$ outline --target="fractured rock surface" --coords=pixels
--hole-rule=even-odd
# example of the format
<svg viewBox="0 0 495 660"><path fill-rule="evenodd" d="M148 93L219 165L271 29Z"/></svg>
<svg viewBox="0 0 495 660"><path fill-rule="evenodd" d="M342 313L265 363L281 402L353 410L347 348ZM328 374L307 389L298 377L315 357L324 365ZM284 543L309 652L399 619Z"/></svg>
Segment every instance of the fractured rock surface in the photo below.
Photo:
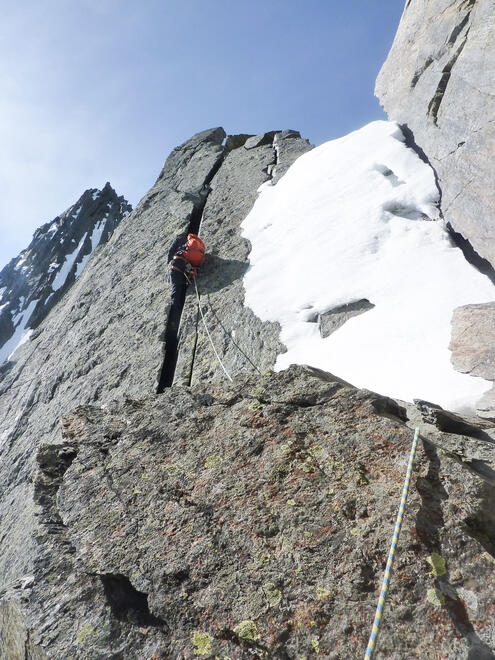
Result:
<svg viewBox="0 0 495 660"><path fill-rule="evenodd" d="M477 253L495 265L495 189L493 185L493 167L495 156L495 47L495 0L408 0L390 53L378 77L375 90L390 119L406 124L412 130L416 142L423 150L437 172L442 195L442 208L445 219L458 232L471 243Z"/></svg>
<svg viewBox="0 0 495 660"><path fill-rule="evenodd" d="M383 397L353 388L328 374L301 366L224 386L206 384L191 388L173 387L162 394L101 408L82 406L63 419L63 443L46 445L39 450L35 492L41 508L40 552L31 583L17 589L31 605L32 616L24 634L38 654L26 657L131 658L257 657L274 658L347 658L364 654L398 506L412 438L405 409ZM459 444L464 438L424 423L403 529L379 643L380 653L389 658L490 658L495 644L494 586L495 522L491 508L495 486L475 475L440 449L443 443ZM20 615L12 608L3 614L7 624Z"/></svg>
<svg viewBox="0 0 495 660"><path fill-rule="evenodd" d="M244 307L244 293L242 278L249 265L250 243L240 235L240 225L256 201L258 188L265 183L275 183L298 157L313 147L295 131L267 133L249 138L244 145L230 152L211 184L211 192L207 199L200 225L201 236L207 246L207 259L198 282L203 314L214 345L228 372L232 374L247 373L272 367L278 354L284 350L278 339L280 325L273 323L261 323L249 308ZM180 349L175 379L176 383L186 385L197 383L223 381L225 377L217 361L198 311L196 296L191 286L182 315Z"/></svg>
<svg viewBox="0 0 495 660"><path fill-rule="evenodd" d="M164 357L164 333L170 300L168 284L164 279L168 249L176 235L188 230L192 222L198 222L212 187L213 210L205 234L212 261L210 281L204 280L206 298L214 301L214 311L225 325L241 315L243 295L241 279L246 267L248 250L246 242L234 236L236 228L254 203L257 187L270 177L261 170L271 164L278 166L275 151L270 145L228 152L222 144L226 134L222 128L216 128L199 133L171 153L157 181L132 213L123 220L109 241L95 254L82 274L31 337L0 369L0 534L2 541L0 572L4 584L30 573L36 550L34 536L37 525L34 515L31 478L35 452L40 443L57 441L60 415L81 404L96 403L100 405L120 396L140 397L155 392ZM276 355L278 329L267 327L245 310L242 319L250 319L242 337L244 350L252 343L257 351L257 364L271 367ZM198 378L218 372L214 355L202 347L200 336ZM253 368L228 340L225 348L239 363L228 363L233 371ZM226 341L219 324L213 339ZM241 245L236 250L225 247L229 239ZM221 232L215 233L218 220L225 222ZM310 148L308 142L299 138L302 150ZM226 286L233 294L229 297L222 288ZM194 356L187 367L192 371ZM196 312L195 302L191 301L194 316Z"/></svg>
<svg viewBox="0 0 495 660"><path fill-rule="evenodd" d="M94 256L83 273L33 335L0 370L0 537L3 543L0 558L0 574L6 582L30 572L36 552L33 537L36 524L33 512L31 476L36 448L43 442L54 442L60 433L59 420L61 414L83 403L105 402L119 395L142 396L154 391L163 356L163 341L161 337L165 324L169 293L164 277L168 247L176 234L187 229L192 214L201 197L205 180L221 163L225 151L221 145L225 135L223 129L214 129L199 134L171 153L156 183L134 211L119 226L110 240Z"/></svg>

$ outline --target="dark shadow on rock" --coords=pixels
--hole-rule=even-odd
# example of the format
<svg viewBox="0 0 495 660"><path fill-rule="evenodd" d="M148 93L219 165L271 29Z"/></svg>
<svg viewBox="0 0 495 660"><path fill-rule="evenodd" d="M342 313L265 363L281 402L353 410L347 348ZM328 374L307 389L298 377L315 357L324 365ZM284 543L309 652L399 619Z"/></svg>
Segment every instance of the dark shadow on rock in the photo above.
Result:
<svg viewBox="0 0 495 660"><path fill-rule="evenodd" d="M469 645L467 660L495 660L495 656L488 645L478 636L470 620L466 606L464 602L457 592L455 586L450 583L449 572L435 579L435 587L444 595L445 601L445 606L454 627L457 633L466 639Z"/></svg>
<svg viewBox="0 0 495 660"><path fill-rule="evenodd" d="M424 452L429 461L429 468L426 477L417 479L417 489L421 497L422 502L416 518L416 528L418 536L427 549L431 552L435 551L440 552L439 530L444 524L442 505L442 501L447 499L448 495L443 486L439 476L440 466L440 460L434 446L423 439Z"/></svg>
<svg viewBox="0 0 495 660"><path fill-rule="evenodd" d="M237 280L242 279L250 264L237 260L224 259L215 255L207 254L203 265L200 271L197 282L200 294L205 294L214 293L221 290L230 284ZM192 291L194 294L194 289L192 286Z"/></svg>
<svg viewBox="0 0 495 660"><path fill-rule="evenodd" d="M417 479L417 488L422 500L421 506L416 518L416 528L418 536L430 553L442 554L439 530L444 524L442 501L448 499L448 494L443 487L440 477L440 469L441 463L436 450L434 446L423 440L424 451L429 461L429 467L427 477ZM457 633L466 639L469 645L467 660L495 660L495 657L489 647L477 634L470 620L466 606L460 597L455 586L451 584L448 569L444 574L435 578L434 587L443 595L445 608ZM485 488L490 491L484 499L481 516L485 520L484 509L489 512L495 489L487 485ZM477 524L472 520L466 520L465 523L469 533L483 543L473 531L473 527ZM495 515L490 513L491 517L491 543L495 542ZM485 524L483 531L487 532ZM485 532L484 539L488 539Z"/></svg>
<svg viewBox="0 0 495 660"><path fill-rule="evenodd" d="M466 530L469 535L477 540L491 556L495 557L495 510L494 506L495 500L495 487L488 484L484 484L481 494L482 499L480 508L464 521Z"/></svg>
<svg viewBox="0 0 495 660"><path fill-rule="evenodd" d="M493 424L480 419L471 418L449 411L444 410L438 405L428 401L420 399L414 399L414 403L420 412L424 422L435 426L442 432L466 436L472 438L492 443L492 445L495 441L482 427L489 428L493 428Z"/></svg>

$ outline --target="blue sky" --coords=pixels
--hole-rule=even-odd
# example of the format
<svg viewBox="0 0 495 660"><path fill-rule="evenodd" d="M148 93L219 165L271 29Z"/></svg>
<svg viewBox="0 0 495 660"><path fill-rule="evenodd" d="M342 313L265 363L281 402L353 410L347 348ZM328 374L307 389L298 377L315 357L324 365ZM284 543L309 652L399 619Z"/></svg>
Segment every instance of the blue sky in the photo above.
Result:
<svg viewBox="0 0 495 660"><path fill-rule="evenodd" d="M9 0L3 7L0 28L0 80L3 93L0 102L0 174L2 193L0 200L0 268L29 244L34 230L69 207L88 187L101 188L107 180L134 205L153 184L170 150L200 130L221 125L229 133L255 133L293 127L315 144L339 137L375 119L385 118L373 93L375 78L390 49L404 4L401 0L349 0L343 3L326 0L144 0L24 0L21 4Z"/></svg>

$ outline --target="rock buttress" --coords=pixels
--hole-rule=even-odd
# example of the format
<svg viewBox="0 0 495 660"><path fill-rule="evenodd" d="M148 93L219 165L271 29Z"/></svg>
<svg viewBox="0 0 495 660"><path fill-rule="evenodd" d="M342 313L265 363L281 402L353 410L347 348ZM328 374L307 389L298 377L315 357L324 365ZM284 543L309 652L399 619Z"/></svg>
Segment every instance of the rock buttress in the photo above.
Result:
<svg viewBox="0 0 495 660"><path fill-rule="evenodd" d="M207 246L207 258L198 280L202 308L213 343L229 374L233 376L273 367L277 355L285 349L279 342L279 324L261 322L249 308L244 307L244 293L242 278L249 265L250 243L241 237L240 225L251 209L257 197L259 186L268 182L275 184L298 157L312 148L308 141L302 138L298 132L288 130L273 132L251 137L241 146L230 152L213 180L201 221L201 236ZM199 314L195 293L192 286L185 303L181 325L179 355L175 383L187 385L202 382L217 382L226 379L216 358Z"/></svg>
<svg viewBox="0 0 495 660"><path fill-rule="evenodd" d="M493 0L411 0L406 5L391 51L378 77L375 91L390 119L406 124L412 131L417 144L423 149L437 173L442 195L442 210L446 221L470 243L476 252L495 266L495 189L493 185L493 168L495 153L495 40L495 6Z"/></svg>
<svg viewBox="0 0 495 660"><path fill-rule="evenodd" d="M37 552L34 540L36 525L32 495L32 472L36 450L41 442L56 442L60 435L59 416L84 402L102 404L122 395L134 397L154 392L163 357L163 333L169 302L169 291L164 279L168 249L175 235L187 229L207 179L222 161L226 149L221 145L226 133L220 128L201 132L173 151L167 160L157 182L132 213L123 220L110 239L91 260L80 277L34 333L32 339L18 350L13 359L0 367L0 578L3 584L30 572Z"/></svg>

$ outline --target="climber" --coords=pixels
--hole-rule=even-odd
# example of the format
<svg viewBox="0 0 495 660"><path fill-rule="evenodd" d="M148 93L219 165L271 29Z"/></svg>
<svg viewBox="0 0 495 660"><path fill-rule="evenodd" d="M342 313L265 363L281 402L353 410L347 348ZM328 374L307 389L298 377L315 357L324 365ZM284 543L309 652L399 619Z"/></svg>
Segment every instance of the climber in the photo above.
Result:
<svg viewBox="0 0 495 660"><path fill-rule="evenodd" d="M177 336L181 313L185 300L187 286L197 277L198 269L203 263L205 252L205 248L204 244L199 237L194 234L188 234L184 233L177 236L170 248L167 259L169 266L169 273L171 289L171 305L168 324L168 328L169 334Z"/></svg>

